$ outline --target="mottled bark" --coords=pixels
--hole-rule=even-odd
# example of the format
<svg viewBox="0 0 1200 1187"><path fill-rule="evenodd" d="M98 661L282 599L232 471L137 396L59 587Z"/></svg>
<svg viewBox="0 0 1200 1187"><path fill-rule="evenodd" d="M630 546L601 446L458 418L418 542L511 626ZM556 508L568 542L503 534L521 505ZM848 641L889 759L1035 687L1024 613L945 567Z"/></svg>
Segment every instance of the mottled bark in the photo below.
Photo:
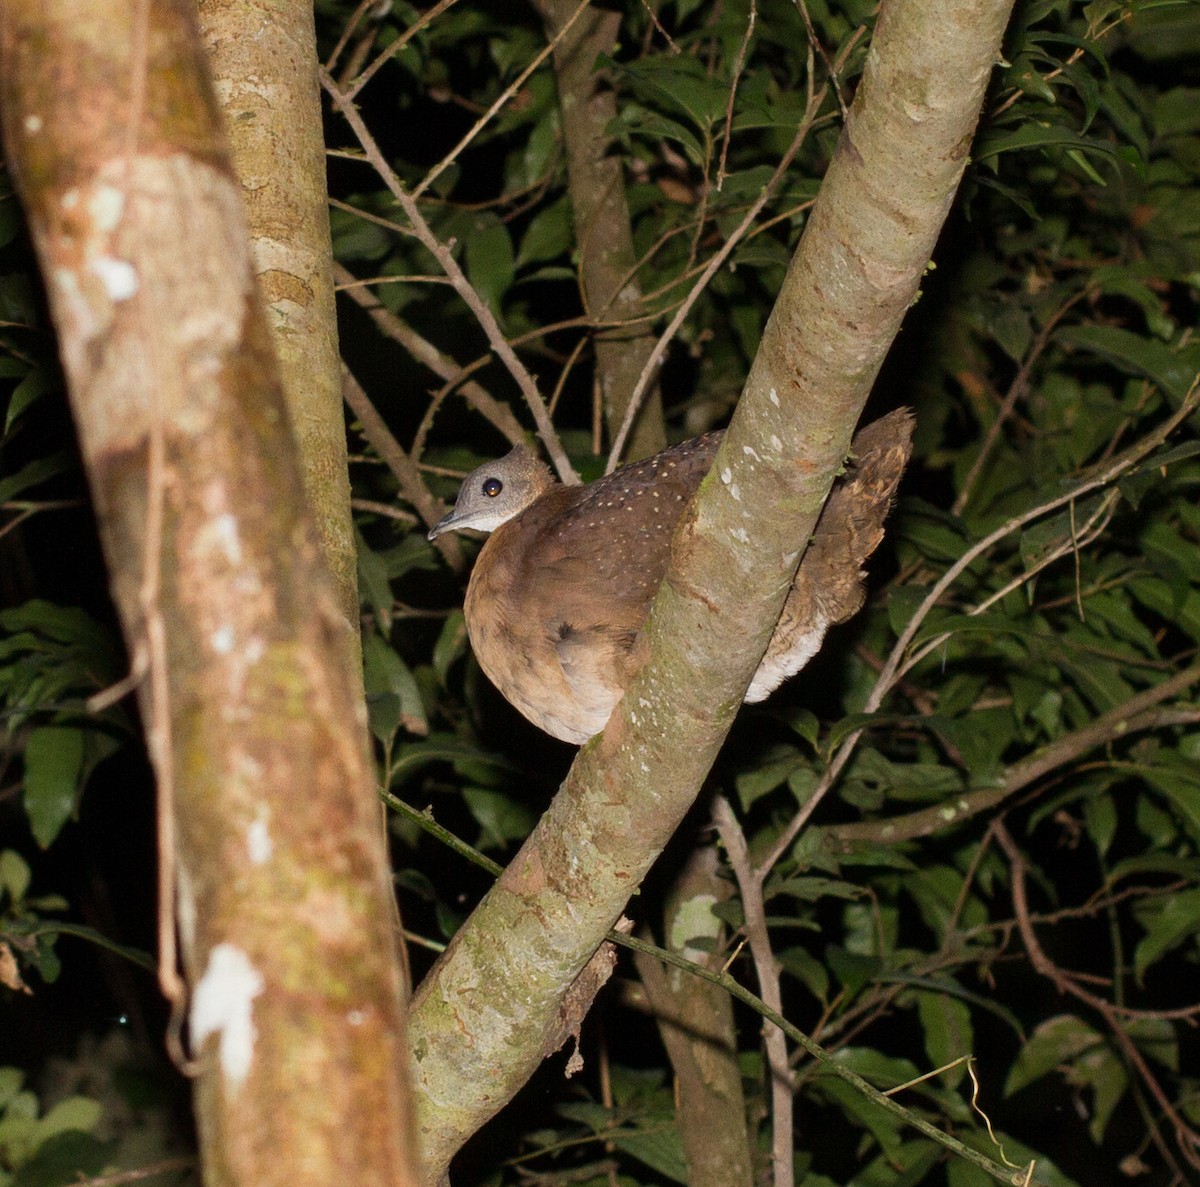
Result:
<svg viewBox="0 0 1200 1187"><path fill-rule="evenodd" d="M1011 9L1011 0L890 0L883 8L847 126L768 324L742 398L711 471L676 534L670 571L653 606L646 632L649 658L601 735L582 749L549 811L418 991L410 1019L423 1148L436 1175L467 1136L510 1098L537 1065L560 1000L687 810L713 761L778 619L782 602L887 349L914 298L964 169L981 102Z"/></svg>
<svg viewBox="0 0 1200 1187"><path fill-rule="evenodd" d="M9 163L24 203L46 283L118 611L134 662L160 797L161 856L176 889L161 942L169 953L176 907L191 1041L198 1064L196 1100L205 1182L213 1185L400 1184L416 1182L405 1078L401 984L392 941L390 875L381 836L358 675L349 661L344 614L312 523L247 243L242 204L206 71L194 10L188 0L10 0L0 7L0 107ZM162 983L174 995L174 968L167 962Z"/></svg>
<svg viewBox="0 0 1200 1187"><path fill-rule="evenodd" d="M751 1187L754 1181L751 1143L747 1126L732 1002L725 990L674 966L664 966L650 954L637 952L635 963L675 1075L676 1119L688 1170L688 1187ZM727 955L718 948L725 929L712 909L732 894L731 882L720 877L716 849L710 846L694 850L673 886L664 911L663 946L713 970L720 970Z"/></svg>
<svg viewBox="0 0 1200 1187"><path fill-rule="evenodd" d="M357 653L359 607L334 293L323 136L312 4L296 0L200 0L199 11L202 35L217 96L231 143L234 170L242 184L254 268L266 305L287 405L296 436L305 488L344 614L352 629L348 637Z"/></svg>
<svg viewBox="0 0 1200 1187"><path fill-rule="evenodd" d="M582 15L556 44L553 57L559 98L572 215L579 254L580 285L589 315L603 321L627 321L633 324L597 331L593 340L597 383L610 436L615 436L624 418L634 387L652 353L656 338L652 324L634 321L646 313L638 277L622 162L612 151L606 128L617 115L616 99L603 72L595 70L597 56L613 52L623 13L594 8ZM661 396L656 381L650 389L629 439L625 460L636 460L660 451L666 444ZM578 7L578 0L533 0L550 38L556 37Z"/></svg>

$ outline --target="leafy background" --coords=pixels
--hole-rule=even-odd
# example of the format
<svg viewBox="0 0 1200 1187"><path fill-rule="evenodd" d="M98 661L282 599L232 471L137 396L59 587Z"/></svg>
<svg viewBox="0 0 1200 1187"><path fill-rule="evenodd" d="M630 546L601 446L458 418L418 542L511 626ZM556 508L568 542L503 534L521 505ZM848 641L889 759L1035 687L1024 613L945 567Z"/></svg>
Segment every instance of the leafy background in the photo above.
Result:
<svg viewBox="0 0 1200 1187"><path fill-rule="evenodd" d="M960 195L925 285L878 383L872 412L907 404L917 411L917 452L872 575L870 603L782 693L741 715L686 837L705 836L712 797L729 799L752 854L766 853L813 795L824 798L765 883L765 905L787 1016L870 1081L886 1089L942 1068L900 1098L942 1128L995 1157L982 1109L1012 1162L1038 1158L1035 1182L1099 1184L1196 1181L1200 1080L1195 1033L1200 887L1198 451L1194 399L1200 242L1200 12L1194 4L1057 1L1020 5ZM0 805L0 1184L57 1183L107 1167L157 1166L162 1183L193 1178L184 1088L160 1056L164 1017L141 953L153 949L151 797L137 722L126 701L88 708L125 671L31 252L6 178L0 208L0 374L8 388L0 456L0 681L5 739ZM854 90L875 12L869 3L630 3L608 68L620 112L609 130L623 166L641 287L657 333L776 172L811 94L826 88L820 114L750 230L696 300L671 348L661 381L671 441L719 424L732 406ZM513 4L462 0L420 27L361 94L362 112L393 168L411 190L450 155L422 196L421 209L549 394L564 443L585 475L602 469L591 351L599 316L582 302L552 67L537 68L463 151L453 147L546 43L533 11ZM460 611L462 580L426 542L405 490L351 417L352 480L358 504L366 682L384 789L503 863L566 772L572 751L539 735L500 700L470 659ZM438 497L452 497L458 475L507 445L460 394L470 381L525 416L477 324L409 233L342 122L329 118L334 254L353 279L341 310L344 359ZM669 1065L624 963L583 1031L584 1071L567 1081L558 1057L462 1157L456 1183L684 1183ZM797 1057L797 1181L813 1187L988 1181ZM399 810L391 818L415 977L481 894L489 878ZM422 16L403 2L359 22L333 69L348 78ZM738 1006L739 1051L753 1133L764 1152L768 1135L759 1018ZM755 968L737 946L742 890L730 874L721 945L735 977L754 988ZM682 853L669 852L630 910L653 928ZM322 53L331 54L354 9L329 1L317 5ZM449 382L418 364L404 334L419 334L452 361ZM393 320L370 317L353 295L372 292Z"/></svg>

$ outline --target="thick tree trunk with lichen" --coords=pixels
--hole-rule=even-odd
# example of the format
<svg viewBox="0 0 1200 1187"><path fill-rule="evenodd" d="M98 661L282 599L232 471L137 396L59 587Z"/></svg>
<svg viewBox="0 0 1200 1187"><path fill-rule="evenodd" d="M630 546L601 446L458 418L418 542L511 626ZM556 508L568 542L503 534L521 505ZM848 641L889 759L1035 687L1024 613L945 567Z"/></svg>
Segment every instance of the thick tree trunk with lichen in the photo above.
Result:
<svg viewBox="0 0 1200 1187"><path fill-rule="evenodd" d="M162 860L174 874L186 989L177 988L173 964L163 963L163 986L189 1014L205 1182L211 1184L400 1184L416 1182L406 1093L401 989L392 940L389 870L381 838L358 679L345 646L346 620L305 504L300 468L247 248L241 200L205 71L194 11L185 0L14 0L0 7L0 106L8 155L42 264L118 609L140 681L139 692L159 784ZM162 944L169 957L175 902L169 902Z"/></svg>
<svg viewBox="0 0 1200 1187"><path fill-rule="evenodd" d="M965 166L972 133L1011 8L1011 0L890 0L882 9L865 70L843 136L767 327L739 406L714 465L674 538L671 568L651 611L646 633L649 657L601 736L583 748L549 811L417 993L410 1018L420 1128L433 1182L461 1142L516 1091L540 1060L555 1029L559 1003L692 802L722 742L776 622L788 588L884 356L918 287Z"/></svg>

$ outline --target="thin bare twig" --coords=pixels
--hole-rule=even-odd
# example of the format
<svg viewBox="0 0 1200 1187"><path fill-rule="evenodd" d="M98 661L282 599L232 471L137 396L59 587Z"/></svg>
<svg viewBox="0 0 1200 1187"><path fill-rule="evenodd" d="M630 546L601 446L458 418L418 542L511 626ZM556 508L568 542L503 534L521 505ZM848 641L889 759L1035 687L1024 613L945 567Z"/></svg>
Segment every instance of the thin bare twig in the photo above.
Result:
<svg viewBox="0 0 1200 1187"><path fill-rule="evenodd" d="M757 11L755 0L750 0L747 26L735 60L727 107L723 142L719 159L716 189L721 192L726 174L726 168L729 146L732 138L735 97L756 23Z"/></svg>
<svg viewBox="0 0 1200 1187"><path fill-rule="evenodd" d="M524 431L507 404L497 399L469 376L488 362L492 356L487 354L464 367L445 354L379 301L374 293L352 285L354 276L343 266L334 262L334 276L341 290L366 311L382 332L405 349L415 359L448 384L454 381L466 402L486 419L513 445L522 443L526 437ZM421 450L414 446L414 455L419 461Z"/></svg>
<svg viewBox="0 0 1200 1187"><path fill-rule="evenodd" d="M1200 665L1195 665L1148 689L1081 728L1064 735L1008 768L999 785L965 792L950 801L894 817L828 826L828 835L840 842L875 840L890 844L936 833L993 808L1025 788L1103 744L1134 734L1200 722L1200 709L1192 705L1170 710L1153 707L1200 682Z"/></svg>
<svg viewBox="0 0 1200 1187"><path fill-rule="evenodd" d="M585 10L589 7L591 0L581 0L563 26L509 86L505 88L479 119L440 162L429 171L425 177L412 191L413 200L418 199L441 174L456 160L458 156L509 101L554 50Z"/></svg>
<svg viewBox="0 0 1200 1187"><path fill-rule="evenodd" d="M346 93L348 101L353 101L384 64L403 49L414 36L454 4L457 0L441 0L420 16L399 38L380 53L367 69L362 72ZM326 66L323 71L332 77L332 66Z"/></svg>
<svg viewBox="0 0 1200 1187"><path fill-rule="evenodd" d="M343 51L367 12L379 0L360 0L360 2L346 22L341 35L338 40L325 63L325 68L332 73Z"/></svg>
<svg viewBox="0 0 1200 1187"><path fill-rule="evenodd" d="M442 515L440 506L427 489L416 465L390 431L361 386L349 370L343 369L343 398L359 422L363 434L396 478L403 496L414 508L428 527L432 527ZM466 565L461 548L451 532L437 538L434 543L452 569L460 573ZM453 547L442 547L443 540Z"/></svg>
<svg viewBox="0 0 1200 1187"><path fill-rule="evenodd" d="M1193 1168L1200 1169L1200 1133L1187 1124L1169 1098L1120 1020L1121 1015L1129 1017L1132 1013L1080 987L1076 977L1063 971L1044 953L1031 922L1026 891L1028 864L1004 823L997 820L994 833L1010 864L1013 906L1019 932L1034 969L1053 983L1059 991L1075 998L1099 1012L1133 1068L1174 1129L1178 1150ZM1192 1017L1200 1010L1199 1006L1176 1012L1144 1012L1132 1016L1175 1017Z"/></svg>
<svg viewBox="0 0 1200 1187"><path fill-rule="evenodd" d="M744 835L727 800L719 796L714 806L714 821L741 891L744 919L743 930L748 940L762 999L774 1011L782 1014L782 998L779 974L766 921L761 881L752 868ZM770 1078L772 1129L772 1182L775 1187L790 1187L794 1182L793 1144L794 1090L785 1034L776 1027L764 1028L764 1041Z"/></svg>
<svg viewBox="0 0 1200 1187"><path fill-rule="evenodd" d="M183 1156L161 1160L142 1167L98 1176L71 1180L69 1187L117 1187L173 1172L193 1169L196 1163L196 1158Z"/></svg>
<svg viewBox="0 0 1200 1187"><path fill-rule="evenodd" d="M839 75L839 70L847 55L849 49L861 36L863 32L862 27L858 28L848 43L846 51L840 54L837 62L831 61L826 50L817 35L805 0L795 0L805 26L810 49L819 55L828 73L843 120L848 117L848 108L843 95ZM812 65L810 60L808 73L811 78Z"/></svg>
<svg viewBox="0 0 1200 1187"><path fill-rule="evenodd" d="M432 254L478 322L497 356L504 364L520 388L534 418L540 436L563 483L578 484L579 478L562 447L535 382L506 339L491 309L470 283L449 248L436 237L421 213L417 202L407 193L381 151L354 104L337 86L328 72L321 70L319 79L335 106L351 126L368 160L401 207L423 245Z"/></svg>
<svg viewBox="0 0 1200 1187"><path fill-rule="evenodd" d="M653 375L660 365L668 346L704 289L745 235L764 206L770 199L791 162L806 138L826 92L824 88L807 106L795 136L761 193L748 209L741 222L710 260L655 344L633 390L620 428L613 442L605 472L610 474L618 464Z"/></svg>
<svg viewBox="0 0 1200 1187"><path fill-rule="evenodd" d="M1083 289L1073 295L1052 313L1033 341L1007 391L995 418L989 426L979 450L962 484L960 492L952 506L952 513L957 516L962 514L986 462L999 439L1001 429L1013 412L1018 401L1028 393L1032 370L1052 340L1053 333L1063 318L1086 294L1087 290Z"/></svg>
<svg viewBox="0 0 1200 1187"><path fill-rule="evenodd" d="M1028 524L1096 490L1109 485L1138 464L1169 437L1176 427L1190 416L1200 402L1200 379L1199 375L1177 411L1161 425L1089 477L1082 479L1067 491L1012 518L966 550L934 584L900 634L881 670L864 705L864 713L876 712L902 674L901 670L909 647L926 618L950 587L975 560L989 551L999 542ZM816 787L762 860L760 868L765 874L789 848L816 808L834 784L857 746L863 730L857 730L845 739L823 773Z"/></svg>

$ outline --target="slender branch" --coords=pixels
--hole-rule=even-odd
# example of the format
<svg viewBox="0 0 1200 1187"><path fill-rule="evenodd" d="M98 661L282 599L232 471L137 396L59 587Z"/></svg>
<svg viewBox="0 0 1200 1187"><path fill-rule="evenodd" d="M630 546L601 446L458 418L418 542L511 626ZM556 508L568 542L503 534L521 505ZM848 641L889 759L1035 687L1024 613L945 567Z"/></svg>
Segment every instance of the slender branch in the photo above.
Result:
<svg viewBox="0 0 1200 1187"><path fill-rule="evenodd" d="M891 818L827 826L826 835L835 842L876 841L891 843L932 835L990 810L1059 767L1067 765L1098 746L1133 734L1200 722L1200 708L1191 706L1164 710L1152 708L1200 681L1200 663L1141 693L1082 728L1062 736L1029 757L1010 766L999 786L966 792L950 801Z"/></svg>
<svg viewBox="0 0 1200 1187"><path fill-rule="evenodd" d="M1123 1052L1174 1129L1177 1145L1184 1158L1193 1168L1200 1169L1200 1132L1188 1125L1168 1097L1138 1048L1117 1016L1119 1012L1113 1004L1082 988L1073 977L1065 973L1048 958L1041 947L1030 919L1026 889L1027 863L1004 823L997 820L994 832L997 840L1010 862L1014 911L1021 937L1035 971L1051 980L1059 991L1075 998L1100 1013Z"/></svg>
<svg viewBox="0 0 1200 1187"><path fill-rule="evenodd" d="M961 515L969 500L974 487L991 453L999 439L1001 429L1013 412L1018 401L1028 393L1032 370L1052 340L1053 333L1063 318L1088 292L1083 289L1068 298L1048 319L1036 336L1011 383L996 416L988 427L979 450L963 482L952 508L953 515Z"/></svg>
<svg viewBox="0 0 1200 1187"><path fill-rule="evenodd" d="M733 131L734 107L737 90L754 30L757 18L757 9L755 0L750 0L750 4L747 25L734 64L725 120L724 136L719 160L716 187L719 192L722 188L725 179L728 153Z"/></svg>
<svg viewBox="0 0 1200 1187"><path fill-rule="evenodd" d="M371 64L354 82L347 94L347 99L352 102L385 63L402 50L415 35L448 9L457 0L439 0L434 6L422 14L399 38L384 49ZM330 64L325 67L325 72L332 73L332 59Z"/></svg>
<svg viewBox="0 0 1200 1187"><path fill-rule="evenodd" d="M377 0L361 0L345 23L343 30L339 38L325 63L326 69L333 71L343 51L364 17Z"/></svg>
<svg viewBox="0 0 1200 1187"><path fill-rule="evenodd" d="M824 87L807 104L796 134L761 193L748 209L739 224L709 261L655 344L631 394L621 426L613 441L605 473L611 473L617 466L649 385L666 352L667 347L683 323L698 298L744 236L773 194L788 167L809 133L827 91Z"/></svg>
<svg viewBox="0 0 1200 1187"><path fill-rule="evenodd" d="M920 1115L905 1108L855 1073L728 974L711 971L675 953L651 945L632 936L613 936L619 944L638 952L644 952L664 962L689 971L698 977L721 987L779 1029L820 1065L823 1071L847 1082L874 1104L945 1148L975 1165L997 1181L1017 1187L1027 1182L1025 1168L1014 1172L940 1130Z"/></svg>
<svg viewBox="0 0 1200 1187"><path fill-rule="evenodd" d="M579 478L562 447L533 378L507 341L492 311L468 280L449 248L436 237L421 213L417 204L407 192L390 166L354 104L338 87L328 72L320 70L320 81L337 109L351 126L367 158L403 210L419 240L438 262L461 298L472 312L497 356L505 365L520 388L534 418L540 436L562 482L578 484Z"/></svg>
<svg viewBox="0 0 1200 1187"><path fill-rule="evenodd" d="M1065 556L1073 554L1077 560L1081 549L1089 545L1102 534L1115 512L1120 499L1120 490L1113 489L1106 492L1083 525L1079 526L1063 543L1053 548L998 589L965 612L965 617L977 617L1027 583L1041 571ZM950 636L945 632L929 639L906 658L898 671L896 680L903 678L927 656L942 647Z"/></svg>
<svg viewBox="0 0 1200 1187"><path fill-rule="evenodd" d="M479 119L440 162L429 171L425 177L412 191L413 201L417 200L442 173L456 160L458 156L509 101L554 50L578 19L589 7L591 0L580 0L571 16L528 65L501 93Z"/></svg>
<svg viewBox="0 0 1200 1187"><path fill-rule="evenodd" d="M345 402L359 421L363 434L397 479L403 496L414 508L428 527L432 527L441 516L441 507L429 492L415 463L392 434L357 380L348 370L344 371L343 394ZM433 542L454 572L463 572L465 562L459 542L450 534L445 534Z"/></svg>
<svg viewBox="0 0 1200 1187"><path fill-rule="evenodd" d="M459 381L490 355L465 367L461 366L389 309L369 290L352 286L353 274L340 264L334 263L334 277L342 290L357 304L367 312L380 330L403 347L418 361L447 383ZM468 404L487 420L513 445L522 444L526 435L508 405L497 399L475 380L459 383L459 391Z"/></svg>
<svg viewBox="0 0 1200 1187"><path fill-rule="evenodd" d="M775 1012L782 1013L782 997L779 973L765 916L762 884L753 871L744 835L727 800L719 796L714 806L714 820L740 888L745 923L743 929L748 939L762 1000ZM794 1181L793 1135L794 1121L794 1088L784 1031L772 1027L765 1030L764 1037L770 1086L772 1125L772 1182L775 1187L791 1187Z"/></svg>
<svg viewBox="0 0 1200 1187"><path fill-rule="evenodd" d="M92 1177L71 1180L71 1187L122 1187L122 1185L139 1182L145 1179L192 1169L196 1166L196 1158L189 1156L182 1156L162 1160L133 1169Z"/></svg>
<svg viewBox="0 0 1200 1187"><path fill-rule="evenodd" d="M678 953L616 930L611 930L606 937L609 941L678 968L724 990L780 1031L826 1071L852 1085L871 1101L949 1150L973 1163L996 1180L1016 1187L1025 1181L1023 1174L1016 1174L940 1130L864 1080L787 1020L780 1011L747 989L729 973L714 971ZM385 804L465 858L494 876L503 873L499 865L437 823L428 812L421 812L382 788L379 793Z"/></svg>
<svg viewBox="0 0 1200 1187"><path fill-rule="evenodd" d="M1178 425L1187 419L1200 403L1199 375L1176 412L1160 426L1091 476L1080 480L1067 491L1009 520L969 548L934 584L902 631L882 667L864 706L864 713L874 713L904 673L901 669L908 648L926 618L950 587L973 562L1007 537L1023 527L1092 491L1108 485L1135 467L1166 440ZM823 774L817 786L761 861L760 868L764 876L788 849L837 779L852 755L862 734L861 728L844 740Z"/></svg>

